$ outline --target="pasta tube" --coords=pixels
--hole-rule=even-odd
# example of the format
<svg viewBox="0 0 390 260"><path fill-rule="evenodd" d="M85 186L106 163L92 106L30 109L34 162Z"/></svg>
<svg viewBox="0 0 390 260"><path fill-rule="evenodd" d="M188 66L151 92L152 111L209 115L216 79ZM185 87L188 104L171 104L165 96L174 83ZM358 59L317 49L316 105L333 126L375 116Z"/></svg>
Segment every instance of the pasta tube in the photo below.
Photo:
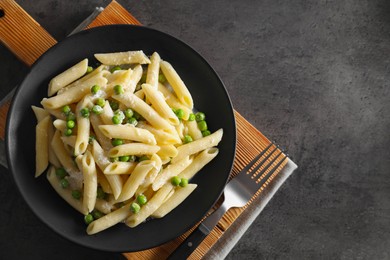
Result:
<svg viewBox="0 0 390 260"><path fill-rule="evenodd" d="M163 217L174 209L179 205L196 189L197 185L195 184L188 184L187 186L182 188L180 187L175 189L175 191L170 198L161 205L152 215L152 217L157 218L161 218Z"/></svg>
<svg viewBox="0 0 390 260"><path fill-rule="evenodd" d="M187 156L197 153L205 149L215 146L221 141L223 133L223 129L220 129L215 132L211 134L210 135L178 147L178 155L174 158L172 159L172 163L176 162L182 159Z"/></svg>
<svg viewBox="0 0 390 260"><path fill-rule="evenodd" d="M100 131L107 137L110 138L117 138L135 141L154 145L157 143L155 138L153 134L148 131L148 130L140 128L137 128L130 124L123 125L119 124L120 125L103 125L99 126Z"/></svg>
<svg viewBox="0 0 390 260"><path fill-rule="evenodd" d="M58 90L62 88L81 77L86 73L88 65L88 59L85 59L80 62L63 72L52 79L49 84L48 92L48 96L51 96L55 94Z"/></svg>
<svg viewBox="0 0 390 260"><path fill-rule="evenodd" d="M186 157L181 160L176 162L169 165L164 169L160 175L158 175L152 185L153 190L156 191L162 187L168 180L174 176L179 175L187 166L191 164L192 160L188 157Z"/></svg>
<svg viewBox="0 0 390 260"><path fill-rule="evenodd" d="M73 198L72 194L70 189L64 189L62 188L56 175L54 167L50 167L47 173L47 178L49 182L53 188L57 193L59 195L70 205L75 209L84 215L88 213L87 209L85 208L81 200L77 200Z"/></svg>
<svg viewBox="0 0 390 260"><path fill-rule="evenodd" d="M127 52L106 53L102 53L96 54L94 55L97 60L103 64L110 65L115 65L132 64L136 63L141 64L149 64L150 62L149 58L142 52L144 51L129 51Z"/></svg>
<svg viewBox="0 0 390 260"><path fill-rule="evenodd" d="M36 126L36 166L35 177L39 176L45 171L48 166L49 160L49 148L48 129L50 126L49 124L51 120L50 121L50 116L47 116L39 122Z"/></svg>
<svg viewBox="0 0 390 260"><path fill-rule="evenodd" d="M151 155L157 152L160 148L159 146L155 145L151 145L139 143L128 143L130 144L125 144L114 147L108 152L109 157L115 157L129 155Z"/></svg>
<svg viewBox="0 0 390 260"><path fill-rule="evenodd" d="M163 73L170 85L171 85L177 96L180 101L189 108L192 109L193 107L193 102L192 97L186 86L171 64L166 61L161 61L160 66Z"/></svg>
<svg viewBox="0 0 390 260"><path fill-rule="evenodd" d="M120 202L125 201L129 199L134 196L135 193L139 186L141 185L145 178L148 174L155 166L155 162L150 160L146 160L137 164L137 165L128 179L124 185L121 194L117 200Z"/></svg>
<svg viewBox="0 0 390 260"><path fill-rule="evenodd" d="M153 88L157 90L159 79L160 63L161 59L158 53L156 52L154 52L150 58L150 63L148 66L148 68L146 78L146 83L153 87Z"/></svg>

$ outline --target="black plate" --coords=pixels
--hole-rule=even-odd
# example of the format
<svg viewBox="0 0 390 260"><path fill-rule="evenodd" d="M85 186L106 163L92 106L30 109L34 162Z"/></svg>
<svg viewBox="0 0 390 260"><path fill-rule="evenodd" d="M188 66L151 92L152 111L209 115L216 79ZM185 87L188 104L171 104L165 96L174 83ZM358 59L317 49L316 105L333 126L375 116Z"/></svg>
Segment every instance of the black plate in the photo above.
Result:
<svg viewBox="0 0 390 260"><path fill-rule="evenodd" d="M171 36L153 29L139 26L117 25L96 28L81 32L70 37L51 48L35 63L15 94L8 116L6 134L7 157L9 166L19 190L27 203L35 214L54 231L73 242L95 249L118 252L143 250L160 245L184 233L201 219L218 199L230 173L235 154L236 134L234 114L230 100L223 84L218 76L205 59L185 43ZM142 50L149 56L155 51L174 66L192 94L196 108L206 113L209 128L213 131L223 127L224 135L219 147L221 153L190 181L198 184L198 188L188 199L166 217L149 221L134 228L129 228L123 224L119 224L114 227L92 236L86 234L82 215L65 203L53 190L44 175L37 179L34 178L35 164L35 129L36 121L30 105L40 106L40 100L47 95L47 88L49 80L56 75L84 58L89 58L91 65L94 61L93 53L124 51L128 50Z"/></svg>

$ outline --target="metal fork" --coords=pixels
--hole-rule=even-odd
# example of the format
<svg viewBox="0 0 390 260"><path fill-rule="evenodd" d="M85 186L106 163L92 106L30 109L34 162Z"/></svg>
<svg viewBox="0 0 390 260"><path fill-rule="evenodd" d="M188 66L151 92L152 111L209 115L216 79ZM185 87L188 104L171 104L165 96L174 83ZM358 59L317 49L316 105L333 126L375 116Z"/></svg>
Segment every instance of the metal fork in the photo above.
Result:
<svg viewBox="0 0 390 260"><path fill-rule="evenodd" d="M218 223L227 210L233 207L244 207L249 201L259 190L279 167L288 157L272 142L246 166L227 184L224 190L225 199L221 206L205 219L183 242L168 258L172 260L179 259L186 259L197 247L213 229ZM268 161L273 154L279 150L279 151L275 157ZM281 158L279 162L275 164L275 161L279 158ZM266 176L262 176L265 172Z"/></svg>

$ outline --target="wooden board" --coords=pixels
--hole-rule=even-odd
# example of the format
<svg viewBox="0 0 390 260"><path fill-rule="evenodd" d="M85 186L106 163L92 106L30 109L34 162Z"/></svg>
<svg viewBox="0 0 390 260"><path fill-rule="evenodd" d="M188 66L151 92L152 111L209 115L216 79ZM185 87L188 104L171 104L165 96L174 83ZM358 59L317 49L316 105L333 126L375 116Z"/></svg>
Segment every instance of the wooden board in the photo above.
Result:
<svg viewBox="0 0 390 260"><path fill-rule="evenodd" d="M18 5L13 0L0 0L0 8L5 10L7 19L0 19L0 38L4 44L29 66L43 53L50 47L57 42ZM271 142L236 111L235 112L237 127L237 150L231 177L235 175L254 157ZM253 200L253 199L244 207L229 210L223 217L219 223L194 252L189 259L201 259L230 226L234 222ZM88 27L89 28L110 24L132 24L141 25L139 21L118 3L113 0L105 9ZM176 239L161 246L140 252L123 253L129 259L164 259L186 238L191 230ZM7 103L0 108L0 138L4 138L5 119L8 109L9 103ZM284 163L259 190L256 196L261 196L262 191L273 179L280 171L284 165ZM27 45L23 45L26 41L32 43ZM15 25L16 21L18 25L15 31ZM275 157L271 156L270 160Z"/></svg>

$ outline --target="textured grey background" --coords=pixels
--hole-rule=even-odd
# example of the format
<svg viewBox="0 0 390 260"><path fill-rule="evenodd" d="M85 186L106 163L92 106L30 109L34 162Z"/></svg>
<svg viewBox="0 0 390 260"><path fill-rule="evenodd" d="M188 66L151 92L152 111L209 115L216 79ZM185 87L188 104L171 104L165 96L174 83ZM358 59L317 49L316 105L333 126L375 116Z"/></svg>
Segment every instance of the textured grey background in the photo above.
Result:
<svg viewBox="0 0 390 260"><path fill-rule="evenodd" d="M390 85L390 2L385 0L356 0L282 1L278 0L204 1L125 1L120 2L144 24L179 37L201 53L217 71L225 83L235 108L267 136L286 147L300 168L285 184L230 254L227 259L390 259L390 140L389 136L390 120ZM7 170L1 168L0 179L0 252L4 259L46 259L55 257L59 259L114 259L120 256L83 249L60 238L45 227L31 212L17 193ZM106 6L110 1L79 0L75 1L45 0L35 1L17 0L25 9L58 40L62 39L98 5ZM27 70L4 46L0 46L0 93L3 97L14 85L21 81Z"/></svg>

